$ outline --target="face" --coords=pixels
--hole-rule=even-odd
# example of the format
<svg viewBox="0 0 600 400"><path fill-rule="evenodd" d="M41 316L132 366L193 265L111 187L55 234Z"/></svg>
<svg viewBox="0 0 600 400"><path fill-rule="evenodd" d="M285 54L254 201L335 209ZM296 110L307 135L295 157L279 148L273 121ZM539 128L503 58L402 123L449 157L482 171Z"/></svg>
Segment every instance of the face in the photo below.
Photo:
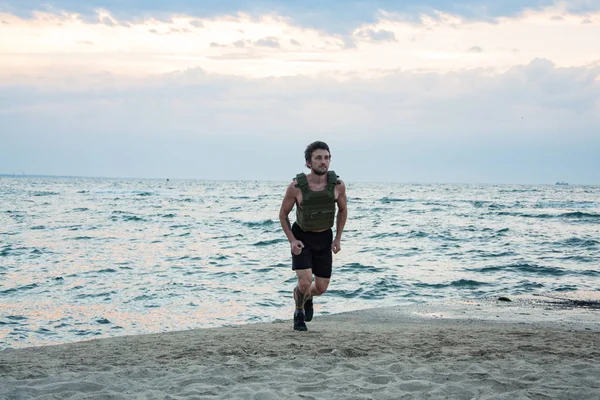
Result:
<svg viewBox="0 0 600 400"><path fill-rule="evenodd" d="M307 163L312 172L318 175L323 175L327 173L329 167L330 161L330 153L326 150L319 149L312 152L312 157L310 163Z"/></svg>

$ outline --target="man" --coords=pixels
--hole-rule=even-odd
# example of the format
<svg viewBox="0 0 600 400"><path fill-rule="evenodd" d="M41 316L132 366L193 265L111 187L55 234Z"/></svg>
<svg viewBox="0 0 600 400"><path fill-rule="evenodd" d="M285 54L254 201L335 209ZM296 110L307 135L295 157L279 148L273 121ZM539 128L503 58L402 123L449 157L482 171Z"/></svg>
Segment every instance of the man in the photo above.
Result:
<svg viewBox="0 0 600 400"><path fill-rule="evenodd" d="M327 290L332 272L332 253L337 254L341 249L341 239L347 216L346 186L333 171L329 171L331 156L328 145L317 140L306 147L305 154L306 167L310 169L310 174L299 173L287 188L279 213L280 223L290 243L292 256L292 269L296 271L298 282L294 290L295 309L294 316L294 330L307 331L305 321L311 321L313 316L313 296L322 295ZM296 205L296 221L291 226L288 215ZM338 208L335 239L331 228L334 223L336 204Z"/></svg>

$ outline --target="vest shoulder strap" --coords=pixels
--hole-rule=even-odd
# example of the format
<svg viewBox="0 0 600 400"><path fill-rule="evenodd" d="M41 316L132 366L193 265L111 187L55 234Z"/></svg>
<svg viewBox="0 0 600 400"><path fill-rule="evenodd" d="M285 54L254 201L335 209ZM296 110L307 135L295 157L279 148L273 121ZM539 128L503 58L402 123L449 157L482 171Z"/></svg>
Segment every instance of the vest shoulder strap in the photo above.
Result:
<svg viewBox="0 0 600 400"><path fill-rule="evenodd" d="M328 171L328 189L330 190L334 188L335 186L336 185L342 183L338 180L339 176L333 171Z"/></svg>
<svg viewBox="0 0 600 400"><path fill-rule="evenodd" d="M295 186L300 188L303 192L307 190L309 186L308 187L308 182L305 173L300 173L296 175L297 183Z"/></svg>

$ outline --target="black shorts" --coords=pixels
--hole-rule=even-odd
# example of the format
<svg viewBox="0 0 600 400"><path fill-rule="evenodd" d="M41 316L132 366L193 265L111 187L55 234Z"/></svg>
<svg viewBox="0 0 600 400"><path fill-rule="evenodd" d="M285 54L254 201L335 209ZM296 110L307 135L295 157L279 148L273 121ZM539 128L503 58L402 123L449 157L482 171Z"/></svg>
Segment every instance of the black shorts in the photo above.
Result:
<svg viewBox="0 0 600 400"><path fill-rule="evenodd" d="M304 232L295 222L292 227L292 232L297 240L300 240L304 245L302 252L298 255L292 254L292 270L299 270L312 269L313 274L318 277L325 278L330 278L332 273L332 252L331 247L333 239L333 234L331 229L320 232Z"/></svg>

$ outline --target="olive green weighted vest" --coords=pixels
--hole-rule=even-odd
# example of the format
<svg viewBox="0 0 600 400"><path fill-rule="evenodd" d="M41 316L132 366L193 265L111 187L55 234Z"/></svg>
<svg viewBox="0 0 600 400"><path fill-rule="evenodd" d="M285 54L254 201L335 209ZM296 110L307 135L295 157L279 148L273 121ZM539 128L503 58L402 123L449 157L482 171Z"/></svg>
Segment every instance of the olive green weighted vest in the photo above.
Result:
<svg viewBox="0 0 600 400"><path fill-rule="evenodd" d="M296 175L297 182L296 187L300 188L302 192L302 208L296 207L296 222L303 231L318 231L328 229L334 225L335 209L335 185L340 183L337 174L333 171L327 172L327 186L325 190L319 191L312 191L309 187L306 174L302 173Z"/></svg>

